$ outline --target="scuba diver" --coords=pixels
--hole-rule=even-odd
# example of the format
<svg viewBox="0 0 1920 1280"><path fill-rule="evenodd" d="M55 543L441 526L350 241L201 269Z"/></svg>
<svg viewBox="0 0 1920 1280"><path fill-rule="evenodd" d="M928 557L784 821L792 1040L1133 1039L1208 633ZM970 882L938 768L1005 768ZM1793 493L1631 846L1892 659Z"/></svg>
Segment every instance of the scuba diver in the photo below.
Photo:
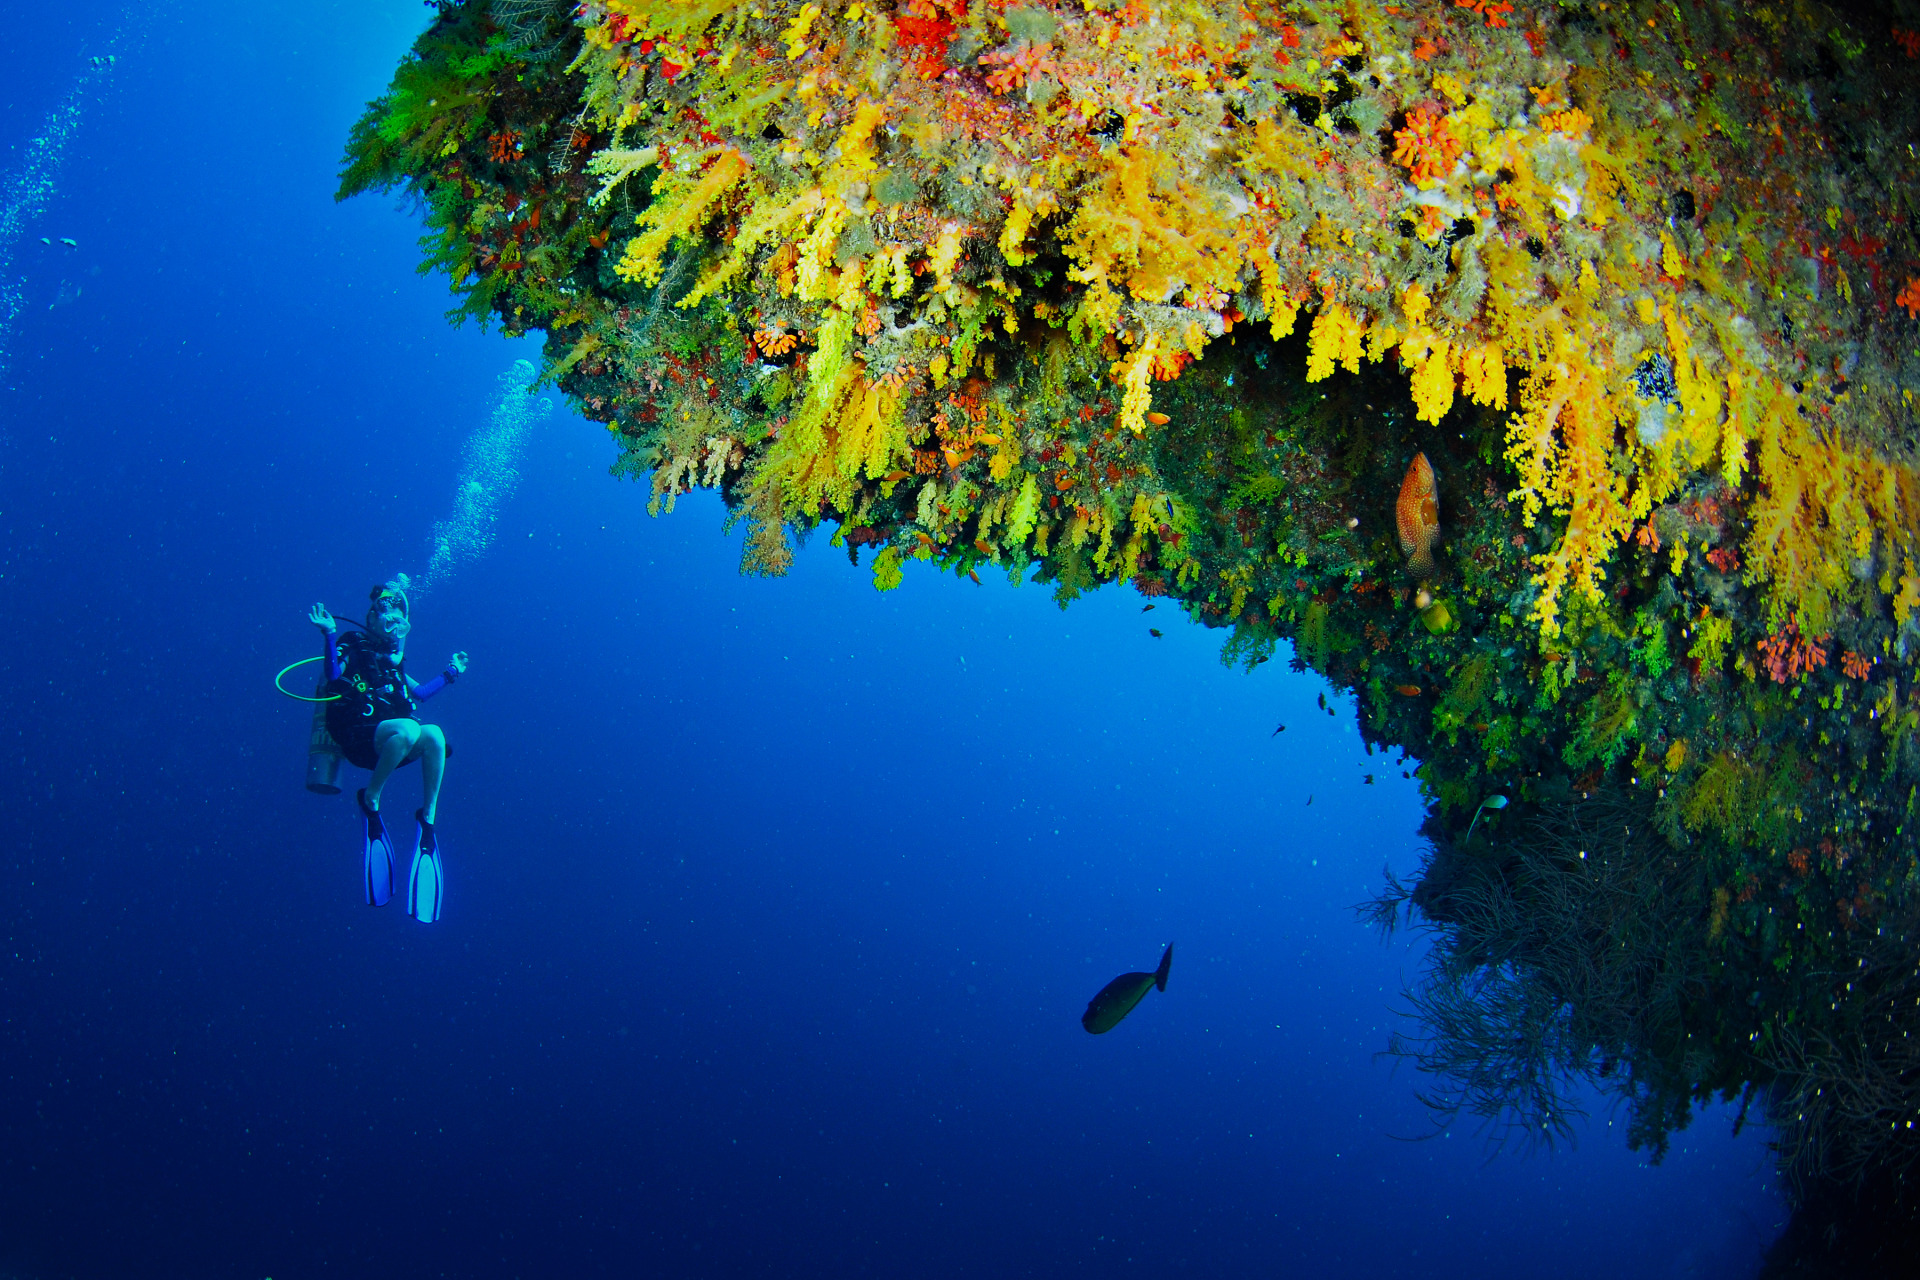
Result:
<svg viewBox="0 0 1920 1280"><path fill-rule="evenodd" d="M339 635L335 620L323 604L315 603L308 619L326 634L327 693L338 696L326 704L325 725L349 763L373 771L367 787L356 793L365 831L364 860L367 903L384 906L392 894L394 848L379 811L382 792L395 769L418 759L423 771L423 805L416 813L418 833L409 879L408 914L429 923L439 918L444 884L436 838L437 802L449 750L442 729L418 721L416 706L455 681L466 668L468 655L458 651L440 675L421 684L404 672L404 645L410 630L410 605L402 585L391 582L372 588L365 632Z"/></svg>

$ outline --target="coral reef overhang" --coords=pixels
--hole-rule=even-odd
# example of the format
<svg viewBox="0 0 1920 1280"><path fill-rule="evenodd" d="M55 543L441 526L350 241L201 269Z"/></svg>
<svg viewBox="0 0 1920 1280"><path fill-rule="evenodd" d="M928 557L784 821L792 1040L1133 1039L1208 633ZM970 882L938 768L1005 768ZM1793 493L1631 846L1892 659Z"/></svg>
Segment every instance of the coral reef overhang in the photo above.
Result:
<svg viewBox="0 0 1920 1280"><path fill-rule="evenodd" d="M888 590L914 561L967 577L995 570L1050 583L1059 599L1121 581L1231 632L1223 658L1256 666L1289 640L1296 658L1356 694L1368 744L1412 755L1432 801L1435 885L1473 874L1517 885L1570 808L1602 796L1688 869L1675 925L1687 941L1682 1054L1628 1032L1568 1055L1567 1070L1626 1062L1655 1148L1698 1100L1758 1088L1777 1101L1801 1097L1810 1044L1903 1040L1916 1015L1834 978L1910 936L1914 890L1920 505L1913 396L1920 383L1920 249L1913 222L1920 13L1895 5L1417 2L1399 4L885 3L443 0L436 19L352 134L340 194L401 188L419 200L428 267L450 277L462 316L547 335L546 373L622 450L616 473L649 478L656 511L695 486L714 487L749 530L744 568L778 574L790 560L788 531L821 525ZM1827 1176L1835 1150L1788 1101L1770 1110L1806 1177ZM1897 1121L1844 1170L1905 1168L1920 1145ZM1401 498L1416 454L1432 464L1438 530ZM1437 888L1411 901L1430 925L1460 929Z"/></svg>

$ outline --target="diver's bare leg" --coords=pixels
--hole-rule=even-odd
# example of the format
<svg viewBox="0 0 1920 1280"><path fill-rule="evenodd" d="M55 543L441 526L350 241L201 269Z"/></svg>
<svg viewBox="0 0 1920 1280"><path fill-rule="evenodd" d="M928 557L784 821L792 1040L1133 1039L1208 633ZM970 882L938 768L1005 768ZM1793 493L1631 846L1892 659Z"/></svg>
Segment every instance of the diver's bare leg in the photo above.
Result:
<svg viewBox="0 0 1920 1280"><path fill-rule="evenodd" d="M366 791L368 803L373 809L378 810L382 789L395 769L405 762L414 748L421 734L421 725L410 719L394 719L381 722L376 728L375 743L378 758Z"/></svg>
<svg viewBox="0 0 1920 1280"><path fill-rule="evenodd" d="M446 744L443 732L438 726L424 725L421 730L415 751L421 761L423 774L423 813L427 824L437 822L437 801L444 773Z"/></svg>

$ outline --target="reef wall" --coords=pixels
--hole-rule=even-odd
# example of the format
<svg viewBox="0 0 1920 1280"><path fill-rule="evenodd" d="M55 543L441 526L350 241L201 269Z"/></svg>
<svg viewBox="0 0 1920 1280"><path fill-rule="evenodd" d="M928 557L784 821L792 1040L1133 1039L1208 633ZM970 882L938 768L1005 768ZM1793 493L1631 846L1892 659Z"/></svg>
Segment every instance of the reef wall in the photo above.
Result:
<svg viewBox="0 0 1920 1280"><path fill-rule="evenodd" d="M1232 631L1223 658L1256 665L1287 638L1299 659L1357 694L1368 743L1415 755L1433 807L1428 890L1389 888L1381 918L1409 909L1457 943L1475 928L1439 886L1470 883L1539 917L1503 945L1450 951L1553 988L1553 956L1612 945L1590 908L1614 891L1563 836L1618 814L1630 883L1667 885L1653 978L1607 988L1613 1001L1662 1002L1659 1019L1596 1016L1538 1070L1627 1082L1639 1141L1656 1148L1708 1096L1762 1098L1795 1175L1814 1181L1904 1169L1920 1146L1902 1120L1830 1114L1820 1071L1886 1055L1920 1020L1887 983L1851 982L1905 954L1920 879L1911 824L1920 787L1913 647L1920 634L1920 469L1916 469L1920 253L1913 220L1920 17L1907 5L1410 1L1400 4L921 0L884 3L450 0L351 136L340 194L401 188L421 203L429 268L448 274L462 315L547 335L545 375L615 436L622 474L649 478L657 511L694 486L714 487L749 528L745 569L778 574L790 560L788 529L821 525L888 590L914 560L966 577L997 570L1050 583L1060 600L1118 581ZM1920 1117L1920 1083L1897 1102Z"/></svg>

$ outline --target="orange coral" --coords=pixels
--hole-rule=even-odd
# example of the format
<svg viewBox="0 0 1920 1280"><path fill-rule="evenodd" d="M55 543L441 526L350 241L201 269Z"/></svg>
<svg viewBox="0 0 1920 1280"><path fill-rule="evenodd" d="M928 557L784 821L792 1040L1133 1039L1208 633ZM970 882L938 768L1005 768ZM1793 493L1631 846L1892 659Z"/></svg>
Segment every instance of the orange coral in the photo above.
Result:
<svg viewBox="0 0 1920 1280"><path fill-rule="evenodd" d="M912 365L903 364L886 373L873 378L872 382L875 387L893 393L901 391L911 379L915 371Z"/></svg>
<svg viewBox="0 0 1920 1280"><path fill-rule="evenodd" d="M520 132L509 129L488 136L489 157L496 162L504 162L517 158L521 153L520 145L522 137Z"/></svg>
<svg viewBox="0 0 1920 1280"><path fill-rule="evenodd" d="M1001 69L991 73L986 77L987 85L997 94L1003 94L1042 74L1057 75L1059 70L1052 57L1053 45L1044 41L1037 44L1024 43L1016 49L1001 49L982 55L978 60L982 66L1000 65Z"/></svg>
<svg viewBox="0 0 1920 1280"><path fill-rule="evenodd" d="M1853 651L1849 650L1843 653L1841 663L1843 670L1848 677L1855 679L1865 679L1871 671L1873 660Z"/></svg>
<svg viewBox="0 0 1920 1280"><path fill-rule="evenodd" d="M1796 622L1790 619L1782 630L1758 642L1765 669L1773 682L1784 684L1790 679L1797 679L1826 664L1825 636L1816 642L1801 635Z"/></svg>
<svg viewBox="0 0 1920 1280"><path fill-rule="evenodd" d="M1504 15L1514 12L1514 6L1506 0L1455 0L1455 7L1481 14L1489 28L1507 27Z"/></svg>
<svg viewBox="0 0 1920 1280"><path fill-rule="evenodd" d="M1417 184L1449 173L1464 148L1452 134L1444 117L1429 108L1417 107L1408 113L1405 126L1394 134L1396 142L1393 161L1407 168Z"/></svg>
<svg viewBox="0 0 1920 1280"><path fill-rule="evenodd" d="M1895 303L1908 311L1910 318L1920 318L1920 277L1910 277L1895 299Z"/></svg>
<svg viewBox="0 0 1920 1280"><path fill-rule="evenodd" d="M771 328L763 328L755 332L754 340L763 353L770 356L780 356L790 351L799 343L798 335L793 333Z"/></svg>

